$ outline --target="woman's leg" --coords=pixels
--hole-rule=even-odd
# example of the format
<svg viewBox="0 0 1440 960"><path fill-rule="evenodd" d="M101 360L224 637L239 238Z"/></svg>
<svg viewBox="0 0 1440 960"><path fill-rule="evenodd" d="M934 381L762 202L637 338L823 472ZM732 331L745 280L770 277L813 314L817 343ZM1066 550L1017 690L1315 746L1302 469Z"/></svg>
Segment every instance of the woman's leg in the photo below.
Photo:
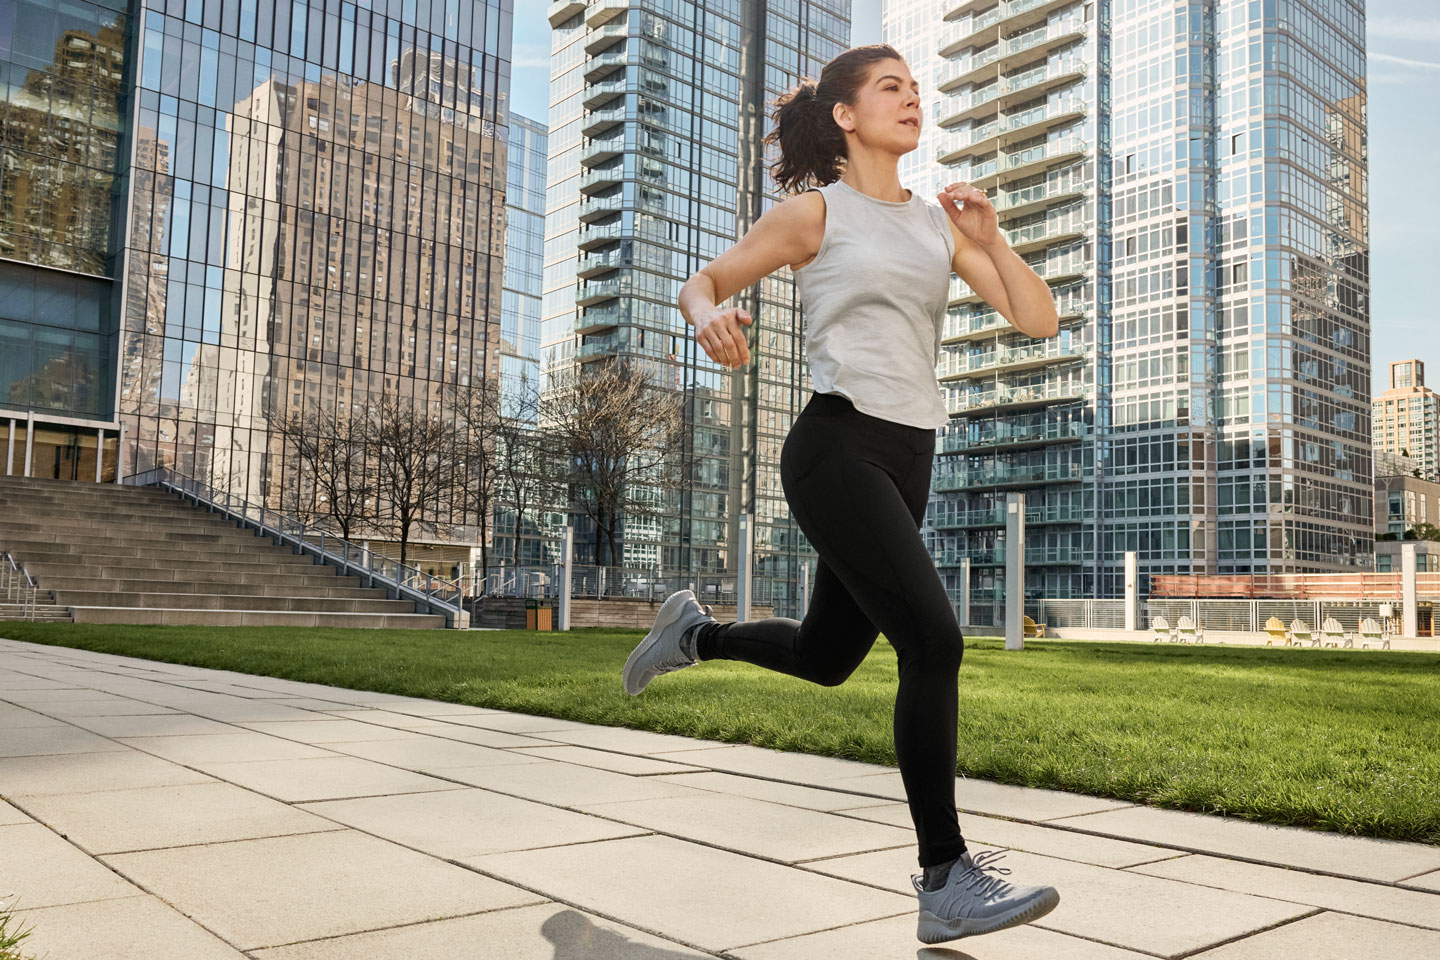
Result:
<svg viewBox="0 0 1440 960"><path fill-rule="evenodd" d="M779 618L753 623L720 624L701 629L699 651L760 664L809 679L842 680L862 661L879 630L897 651L899 686L894 717L897 758L917 833L922 868L947 862L964 853L954 798L957 742L958 672L964 641L950 601L918 530L928 495L934 441L852 411L807 421L804 414L796 423L798 475L782 457L782 481L796 521L824 562L805 622Z"/></svg>

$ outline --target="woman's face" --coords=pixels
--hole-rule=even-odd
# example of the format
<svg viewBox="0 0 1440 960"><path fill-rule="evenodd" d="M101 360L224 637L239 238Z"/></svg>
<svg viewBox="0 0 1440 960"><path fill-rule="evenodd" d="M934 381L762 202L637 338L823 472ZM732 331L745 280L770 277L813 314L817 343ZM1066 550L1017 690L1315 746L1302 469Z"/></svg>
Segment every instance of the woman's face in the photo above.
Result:
<svg viewBox="0 0 1440 960"><path fill-rule="evenodd" d="M865 146L901 154L910 152L918 146L923 120L923 113L917 84L903 60L887 59L871 64L867 78L858 91L855 104L837 104L834 113L837 124L848 133L854 134Z"/></svg>

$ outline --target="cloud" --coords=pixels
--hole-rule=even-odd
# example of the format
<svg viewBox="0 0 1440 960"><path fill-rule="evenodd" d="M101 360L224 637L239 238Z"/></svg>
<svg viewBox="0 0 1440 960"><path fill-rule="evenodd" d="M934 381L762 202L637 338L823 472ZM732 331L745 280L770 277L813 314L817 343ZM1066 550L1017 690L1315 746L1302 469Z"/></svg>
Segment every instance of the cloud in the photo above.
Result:
<svg viewBox="0 0 1440 960"><path fill-rule="evenodd" d="M1432 19L1401 17L1370 17L1365 25L1368 39L1381 38L1407 41L1430 42L1440 42L1440 19Z"/></svg>
<svg viewBox="0 0 1440 960"><path fill-rule="evenodd" d="M1369 61L1387 63L1410 67L1436 70L1440 70L1440 62L1419 60L1382 53L1370 52L1368 56Z"/></svg>

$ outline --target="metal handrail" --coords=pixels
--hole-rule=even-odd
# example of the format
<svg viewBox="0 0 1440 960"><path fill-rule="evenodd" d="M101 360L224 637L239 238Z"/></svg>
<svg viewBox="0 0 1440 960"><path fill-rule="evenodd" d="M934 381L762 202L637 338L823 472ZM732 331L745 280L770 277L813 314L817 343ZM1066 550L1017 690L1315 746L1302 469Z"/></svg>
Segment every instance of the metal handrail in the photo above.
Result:
<svg viewBox="0 0 1440 960"><path fill-rule="evenodd" d="M336 566L347 574L359 576L369 587L380 586L395 598L412 600L427 613L440 613L451 628L465 628L468 618L462 607L460 592L443 580L325 531L308 529L305 524L264 505L257 505L191 477L160 467L125 477L124 484L139 486L155 486L172 491L214 512L220 513L275 540L278 544L290 546L295 552L312 556L316 563ZM453 599L444 598L439 589L443 585L456 593Z"/></svg>
<svg viewBox="0 0 1440 960"><path fill-rule="evenodd" d="M8 551L0 551L0 555L4 561L0 566L0 578L4 578L1 587L8 602L19 602L25 610L24 614L27 620L34 621L36 617L37 594L38 590L37 583L21 563Z"/></svg>

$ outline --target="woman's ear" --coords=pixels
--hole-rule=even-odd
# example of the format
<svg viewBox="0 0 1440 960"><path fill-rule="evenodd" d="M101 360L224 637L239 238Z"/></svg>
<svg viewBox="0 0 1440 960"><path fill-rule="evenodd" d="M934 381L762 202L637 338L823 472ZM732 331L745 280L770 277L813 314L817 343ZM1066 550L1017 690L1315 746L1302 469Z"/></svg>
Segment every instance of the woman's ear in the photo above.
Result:
<svg viewBox="0 0 1440 960"><path fill-rule="evenodd" d="M837 102L832 109L832 115L837 125L841 128L843 132L852 133L855 131L855 122L849 107L845 103Z"/></svg>

